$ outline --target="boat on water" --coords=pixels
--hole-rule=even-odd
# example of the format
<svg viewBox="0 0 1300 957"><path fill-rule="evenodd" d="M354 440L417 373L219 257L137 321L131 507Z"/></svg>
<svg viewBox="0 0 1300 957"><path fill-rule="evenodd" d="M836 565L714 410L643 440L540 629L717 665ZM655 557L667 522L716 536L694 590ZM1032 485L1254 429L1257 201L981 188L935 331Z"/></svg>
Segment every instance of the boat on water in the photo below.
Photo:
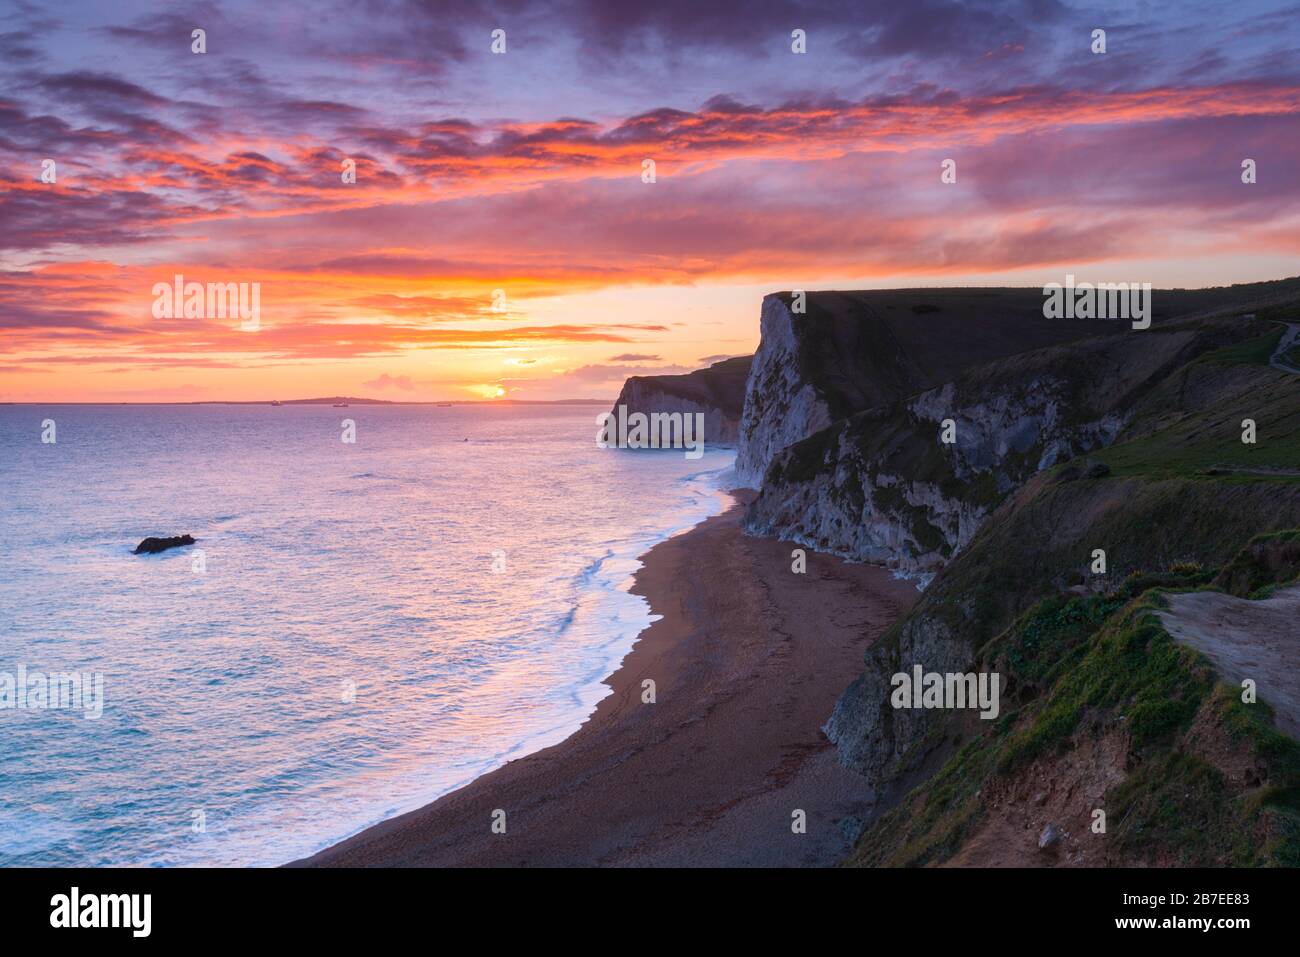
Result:
<svg viewBox="0 0 1300 957"><path fill-rule="evenodd" d="M335 408L348 408L350 404L346 403L336 403L332 406Z"/></svg>
<svg viewBox="0 0 1300 957"><path fill-rule="evenodd" d="M436 402L437 407L452 407L453 403L449 402Z"/></svg>
<svg viewBox="0 0 1300 957"><path fill-rule="evenodd" d="M271 404L272 407L280 407L284 404L279 400L274 400Z"/></svg>

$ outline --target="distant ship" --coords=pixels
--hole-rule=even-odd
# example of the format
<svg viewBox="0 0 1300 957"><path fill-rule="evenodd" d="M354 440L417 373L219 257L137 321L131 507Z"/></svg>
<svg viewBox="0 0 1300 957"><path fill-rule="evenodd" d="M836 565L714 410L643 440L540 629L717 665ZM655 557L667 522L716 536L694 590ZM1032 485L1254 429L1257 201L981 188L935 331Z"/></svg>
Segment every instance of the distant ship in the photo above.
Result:
<svg viewBox="0 0 1300 957"><path fill-rule="evenodd" d="M438 402L436 407L452 407L453 403L449 402Z"/></svg>
<svg viewBox="0 0 1300 957"><path fill-rule="evenodd" d="M274 400L271 404L271 406L276 407L280 407L284 404L279 400Z"/></svg>
<svg viewBox="0 0 1300 957"><path fill-rule="evenodd" d="M348 408L350 404L346 403L336 403L332 406L335 408Z"/></svg>

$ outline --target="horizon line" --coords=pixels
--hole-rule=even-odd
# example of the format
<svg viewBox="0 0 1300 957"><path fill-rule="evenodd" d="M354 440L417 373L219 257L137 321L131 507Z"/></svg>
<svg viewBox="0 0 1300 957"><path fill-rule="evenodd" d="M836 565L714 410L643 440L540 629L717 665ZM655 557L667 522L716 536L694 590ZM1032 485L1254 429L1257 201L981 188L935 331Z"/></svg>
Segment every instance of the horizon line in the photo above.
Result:
<svg viewBox="0 0 1300 957"><path fill-rule="evenodd" d="M181 406L206 405L274 405L277 401L282 405L315 405L335 402L340 400L365 405L550 405L577 404L605 404L612 400L597 398L568 398L551 400L501 399L464 400L390 400L343 396L306 399L282 400L263 399L259 400L221 400L217 399L178 401L158 400L50 401L16 401L0 400L0 406L93 405L158 405Z"/></svg>

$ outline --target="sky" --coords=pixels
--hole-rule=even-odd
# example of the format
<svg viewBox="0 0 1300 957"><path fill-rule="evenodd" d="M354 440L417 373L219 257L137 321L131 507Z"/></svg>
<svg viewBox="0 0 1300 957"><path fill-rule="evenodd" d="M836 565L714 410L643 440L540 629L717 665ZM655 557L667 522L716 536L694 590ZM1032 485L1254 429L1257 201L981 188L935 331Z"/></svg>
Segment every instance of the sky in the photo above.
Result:
<svg viewBox="0 0 1300 957"><path fill-rule="evenodd" d="M0 402L259 400L348 395L397 400L612 398L628 375L681 373L757 347L760 299L771 291L942 285L1037 285L1077 278L1191 287L1280 278L1300 274L1300 2L1070 4L1056 0L860 0L837 2L703 0L524 2L520 0L157 3L0 0ZM257 284L260 312L254 325L204 308L167 315L158 288L184 282ZM1255 160L1256 183L1242 183L1242 160ZM1094 52L1094 30L1105 30L1105 53ZM944 161L953 160L956 182L942 182Z"/></svg>

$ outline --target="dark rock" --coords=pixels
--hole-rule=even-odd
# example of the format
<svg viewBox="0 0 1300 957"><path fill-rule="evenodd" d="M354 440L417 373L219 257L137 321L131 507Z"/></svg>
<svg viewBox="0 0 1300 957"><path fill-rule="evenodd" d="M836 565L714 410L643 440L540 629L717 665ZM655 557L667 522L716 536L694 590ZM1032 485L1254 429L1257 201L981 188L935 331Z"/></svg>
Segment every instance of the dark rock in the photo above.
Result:
<svg viewBox="0 0 1300 957"><path fill-rule="evenodd" d="M172 548L195 544L196 540L190 535L186 534L181 536L165 538L150 537L143 540L132 553L134 554L153 554Z"/></svg>
<svg viewBox="0 0 1300 957"><path fill-rule="evenodd" d="M1049 853L1054 853L1058 850L1062 835L1061 831L1053 824L1049 822L1041 833L1038 843L1039 850Z"/></svg>
<svg viewBox="0 0 1300 957"><path fill-rule="evenodd" d="M842 819L839 823L839 828L847 843L851 846L855 846L858 840L866 828L865 822L855 816L849 816Z"/></svg>
<svg viewBox="0 0 1300 957"><path fill-rule="evenodd" d="M1094 479L1105 477L1110 474L1111 470L1108 464L1101 461L1092 459L1087 459L1085 463L1086 470L1084 474L1087 478Z"/></svg>

